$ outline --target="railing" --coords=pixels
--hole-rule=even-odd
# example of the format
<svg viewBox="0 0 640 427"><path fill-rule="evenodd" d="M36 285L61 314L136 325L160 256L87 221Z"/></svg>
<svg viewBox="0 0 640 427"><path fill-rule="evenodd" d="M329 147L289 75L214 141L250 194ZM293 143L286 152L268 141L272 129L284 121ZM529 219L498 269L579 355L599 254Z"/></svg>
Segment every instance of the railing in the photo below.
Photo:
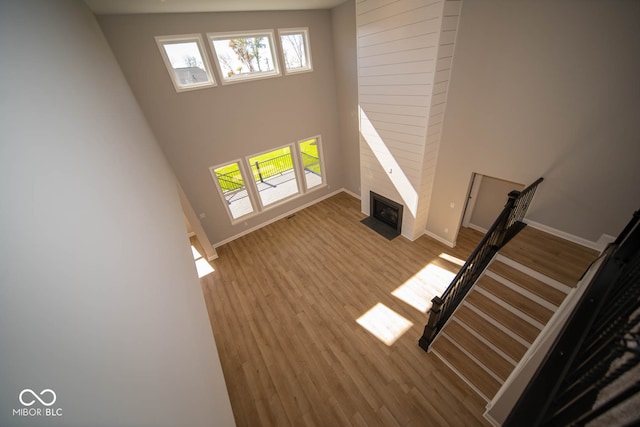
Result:
<svg viewBox="0 0 640 427"><path fill-rule="evenodd" d="M265 180L294 170L291 154L285 154L261 161L255 161L251 166L255 183L260 182L273 187L274 185ZM216 176L226 200L229 204L237 200L248 197L241 173L239 169L237 169L224 173L215 172ZM318 175L321 175L319 158L308 153L301 152L304 170Z"/></svg>
<svg viewBox="0 0 640 427"><path fill-rule="evenodd" d="M266 179L291 171L293 168L292 159L290 154L285 154L262 161L255 161L251 166L254 176L255 181L264 183ZM220 173L216 172L216 176L221 186L223 193L231 192L244 189L245 186L242 180L242 176L239 169L224 173ZM303 168L308 171L320 175L320 163L318 157L302 152Z"/></svg>
<svg viewBox="0 0 640 427"><path fill-rule="evenodd" d="M216 176L224 194L241 189L244 189L244 185L241 174L239 169L223 174L216 172Z"/></svg>
<svg viewBox="0 0 640 427"><path fill-rule="evenodd" d="M235 201L248 197L244 183L239 168L226 173L222 173L216 172L216 176L221 188L225 199L229 205Z"/></svg>
<svg viewBox="0 0 640 427"><path fill-rule="evenodd" d="M503 210L443 294L432 299L432 306L429 312L429 318L422 336L419 340L419 344L426 352L432 342L483 272L495 254L525 226L522 221L538 186L544 179L540 178L521 192L515 190L509 193L507 202Z"/></svg>
<svg viewBox="0 0 640 427"><path fill-rule="evenodd" d="M319 158L304 152L301 153L302 157L303 165L304 170L311 172L317 175L321 175Z"/></svg>
<svg viewBox="0 0 640 427"><path fill-rule="evenodd" d="M251 165L254 175L255 181L264 183L266 179L293 170L293 167L291 154L287 154L283 155L280 155L264 161L256 161Z"/></svg>
<svg viewBox="0 0 640 427"><path fill-rule="evenodd" d="M618 238L603 254L603 260L580 300L539 368L520 397L504 424L508 426L582 426L593 422L597 425L640 425L640 412L637 407L640 390L640 377L638 370L640 363L640 211L637 211L629 224Z"/></svg>

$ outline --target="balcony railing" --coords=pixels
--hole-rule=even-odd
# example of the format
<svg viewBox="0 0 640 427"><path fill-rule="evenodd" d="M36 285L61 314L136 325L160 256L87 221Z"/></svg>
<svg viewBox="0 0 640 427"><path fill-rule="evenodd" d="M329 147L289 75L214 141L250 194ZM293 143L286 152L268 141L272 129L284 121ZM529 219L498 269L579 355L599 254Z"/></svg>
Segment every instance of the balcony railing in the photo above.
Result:
<svg viewBox="0 0 640 427"><path fill-rule="evenodd" d="M279 177L287 177L289 173L291 176L285 182L295 179L293 162L291 154L284 154L263 160L255 161L251 164L251 170L255 183L265 184L257 187L259 193L269 190L270 191L274 190L284 182ZM222 190L224 197L229 205L236 203L246 204L245 211L252 212L248 198L249 195L239 168L234 170L225 172L214 172ZM320 161L318 157L308 153L301 152L304 175L320 177L321 173ZM283 186L282 191L287 191Z"/></svg>
<svg viewBox="0 0 640 427"><path fill-rule="evenodd" d="M265 183L265 180L274 176L283 174L293 169L292 157L291 154L285 154L261 161L255 161L251 166L255 182L260 182Z"/></svg>
<svg viewBox="0 0 640 427"><path fill-rule="evenodd" d="M317 175L321 175L319 158L310 154L302 152L302 156L303 166L304 170L311 172Z"/></svg>

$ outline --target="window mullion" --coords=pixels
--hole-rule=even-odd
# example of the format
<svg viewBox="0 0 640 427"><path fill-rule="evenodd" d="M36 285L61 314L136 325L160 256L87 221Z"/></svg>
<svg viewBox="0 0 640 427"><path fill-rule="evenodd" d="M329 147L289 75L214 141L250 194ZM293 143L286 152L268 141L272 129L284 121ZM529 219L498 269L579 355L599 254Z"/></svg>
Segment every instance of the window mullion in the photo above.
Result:
<svg viewBox="0 0 640 427"><path fill-rule="evenodd" d="M259 191L253 175L251 167L249 163L249 159L247 156L241 163L241 168L242 172L245 177L245 183L249 177L250 184L245 184L251 201L252 201L253 206L257 207L256 211L261 211L265 208L261 201L258 193Z"/></svg>
<svg viewBox="0 0 640 427"><path fill-rule="evenodd" d="M296 177L297 177L299 190L302 193L306 193L308 189L306 183L304 173L304 168L302 160L302 155L298 144L292 144L292 151L296 153L293 157L294 168Z"/></svg>

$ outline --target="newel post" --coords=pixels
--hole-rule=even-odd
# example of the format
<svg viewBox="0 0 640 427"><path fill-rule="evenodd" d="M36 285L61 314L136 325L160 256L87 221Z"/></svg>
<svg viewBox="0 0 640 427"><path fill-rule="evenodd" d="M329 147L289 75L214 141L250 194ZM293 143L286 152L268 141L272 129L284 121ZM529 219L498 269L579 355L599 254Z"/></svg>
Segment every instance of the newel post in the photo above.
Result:
<svg viewBox="0 0 640 427"><path fill-rule="evenodd" d="M508 199L506 204L504 208L508 210L508 214L502 219L501 223L497 229L498 234L496 240L495 245L498 249L505 245L508 240L507 236L514 216L514 211L517 207L516 202L521 193L521 192L516 190L512 190L508 195Z"/></svg>
<svg viewBox="0 0 640 427"><path fill-rule="evenodd" d="M429 316L428 323L425 325L423 333L419 340L419 345L423 350L427 351L431 343L435 337L437 333L437 325L439 321L442 309L444 302L440 297L436 296L431 300L432 305L429 311Z"/></svg>

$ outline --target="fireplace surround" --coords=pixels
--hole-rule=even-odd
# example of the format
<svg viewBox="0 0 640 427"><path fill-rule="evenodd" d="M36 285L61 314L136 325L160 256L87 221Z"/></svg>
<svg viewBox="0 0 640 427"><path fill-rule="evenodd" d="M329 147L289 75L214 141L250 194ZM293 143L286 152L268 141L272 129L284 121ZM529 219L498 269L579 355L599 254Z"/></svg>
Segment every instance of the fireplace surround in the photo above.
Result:
<svg viewBox="0 0 640 427"><path fill-rule="evenodd" d="M390 240L400 235L402 227L403 205L398 203L370 190L370 216L362 220L362 223Z"/></svg>

